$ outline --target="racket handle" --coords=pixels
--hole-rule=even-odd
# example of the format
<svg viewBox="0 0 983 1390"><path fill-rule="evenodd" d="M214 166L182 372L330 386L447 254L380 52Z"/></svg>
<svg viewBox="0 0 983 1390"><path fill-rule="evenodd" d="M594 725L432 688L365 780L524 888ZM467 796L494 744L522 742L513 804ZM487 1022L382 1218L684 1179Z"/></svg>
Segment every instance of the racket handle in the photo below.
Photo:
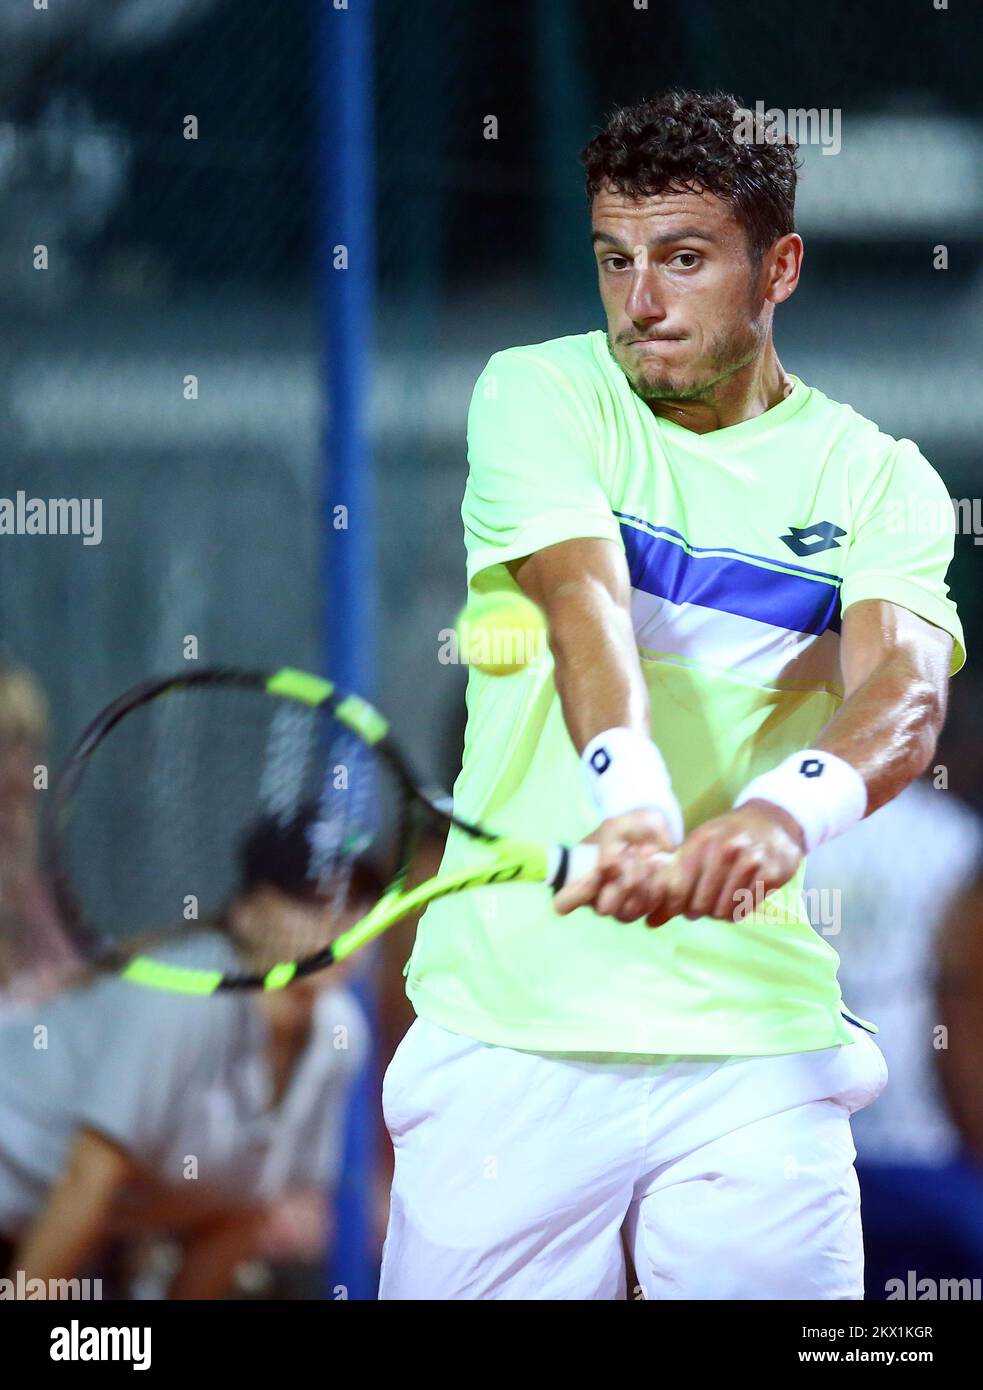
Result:
<svg viewBox="0 0 983 1390"><path fill-rule="evenodd" d="M555 846L550 851L548 866L548 884L554 891L558 891L568 883L588 874L596 867L599 856L599 848L596 844L581 843L571 847Z"/></svg>

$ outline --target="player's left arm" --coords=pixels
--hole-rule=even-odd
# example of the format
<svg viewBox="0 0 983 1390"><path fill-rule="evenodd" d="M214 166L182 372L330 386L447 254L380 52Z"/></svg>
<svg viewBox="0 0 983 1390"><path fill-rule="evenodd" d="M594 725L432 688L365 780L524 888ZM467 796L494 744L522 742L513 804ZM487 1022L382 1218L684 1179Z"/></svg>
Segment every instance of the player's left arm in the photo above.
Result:
<svg viewBox="0 0 983 1390"><path fill-rule="evenodd" d="M945 719L953 639L949 633L895 603L872 599L856 603L842 615L841 654L845 702L822 730L817 746L844 759L861 775L867 791L866 816L892 799L926 769L932 757Z"/></svg>
<svg viewBox="0 0 983 1390"><path fill-rule="evenodd" d="M817 738L815 749L835 755L858 774L866 791L865 816L893 798L928 767L945 717L952 642L950 634L894 603L868 599L851 606L844 614L840 641L845 701ZM807 848L803 827L792 813L763 798L752 798L736 809L697 828L679 856L678 871L669 874L666 896L651 924L656 925L676 915L735 917L735 902L749 909L755 897L784 885L794 875Z"/></svg>
<svg viewBox="0 0 983 1390"><path fill-rule="evenodd" d="M785 885L795 874L811 838L802 824L812 819L812 836L823 832L822 816L860 819L893 798L929 765L944 718L953 639L947 632L893 602L871 599L853 603L843 615L840 656L844 680L844 702L816 739L814 751L831 755L829 759L815 759L803 775L801 765L760 778L762 793L774 794L797 811L795 776L801 777L802 817L763 795L752 795L737 808L696 828L672 858L644 871L642 851L627 851L621 892L609 914L627 922L644 916L655 927L678 915L740 920L764 894ZM557 907L563 912L594 901L591 881L584 879L559 896ZM805 798L819 792L818 776L827 778L815 807L805 814ZM757 781L746 790L755 793Z"/></svg>

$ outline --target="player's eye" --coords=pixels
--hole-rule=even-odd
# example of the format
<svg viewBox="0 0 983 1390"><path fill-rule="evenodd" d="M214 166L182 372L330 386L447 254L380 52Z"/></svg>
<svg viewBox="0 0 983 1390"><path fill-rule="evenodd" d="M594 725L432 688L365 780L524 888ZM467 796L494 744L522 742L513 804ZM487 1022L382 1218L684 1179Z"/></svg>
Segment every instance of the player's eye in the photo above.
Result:
<svg viewBox="0 0 983 1390"><path fill-rule="evenodd" d="M623 271L631 266L632 262L625 256L611 255L606 257L602 258L601 264L607 269L617 272Z"/></svg>
<svg viewBox="0 0 983 1390"><path fill-rule="evenodd" d="M700 263L700 257L697 253L690 251L681 251L674 254L669 263L676 265L680 268L685 270L694 268Z"/></svg>

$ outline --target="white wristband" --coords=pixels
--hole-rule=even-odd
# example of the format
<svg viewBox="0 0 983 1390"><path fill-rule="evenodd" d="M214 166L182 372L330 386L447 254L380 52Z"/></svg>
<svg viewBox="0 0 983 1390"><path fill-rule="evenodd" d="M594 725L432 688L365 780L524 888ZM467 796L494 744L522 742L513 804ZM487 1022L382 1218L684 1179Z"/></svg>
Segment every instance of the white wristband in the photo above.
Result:
<svg viewBox="0 0 983 1390"><path fill-rule="evenodd" d="M855 768L838 756L822 750L807 749L793 754L776 768L752 780L734 802L735 809L752 799L764 799L780 807L795 819L802 828L807 853L861 820L868 809L866 784Z"/></svg>
<svg viewBox="0 0 983 1390"><path fill-rule="evenodd" d="M661 753L651 739L631 729L618 727L596 735L584 749L581 758L588 794L604 820L636 810L653 809L665 818L675 844L683 840L683 815L672 789L668 771Z"/></svg>

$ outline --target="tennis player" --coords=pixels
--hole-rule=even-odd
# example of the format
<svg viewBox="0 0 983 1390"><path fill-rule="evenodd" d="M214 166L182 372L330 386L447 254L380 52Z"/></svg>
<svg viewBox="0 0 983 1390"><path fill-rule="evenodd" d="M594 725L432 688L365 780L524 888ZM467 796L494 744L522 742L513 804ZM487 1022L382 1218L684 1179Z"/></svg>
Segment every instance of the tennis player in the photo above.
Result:
<svg viewBox="0 0 983 1390"><path fill-rule="evenodd" d="M952 511L942 482L918 451L783 369L772 338L774 312L797 288L804 248L794 229L795 146L737 139L744 113L730 96L674 92L616 114L583 153L606 329L495 353L478 381L469 414L469 473L463 510L471 591L522 590L547 611L552 657L507 681L470 671L464 764L454 792L462 812L500 830L547 840L598 839L602 866L551 903L539 888L509 885L438 901L425 913L406 973L417 1016L385 1075L384 1106L396 1158L380 1296L389 1299L862 1299L862 1233L849 1116L881 1093L887 1073L870 1024L854 1019L840 997L834 949L810 927L799 891L807 852L889 801L929 763L944 714L948 675L964 662L961 628L944 582L952 551ZM452 831L445 867L467 859L468 845Z"/></svg>

